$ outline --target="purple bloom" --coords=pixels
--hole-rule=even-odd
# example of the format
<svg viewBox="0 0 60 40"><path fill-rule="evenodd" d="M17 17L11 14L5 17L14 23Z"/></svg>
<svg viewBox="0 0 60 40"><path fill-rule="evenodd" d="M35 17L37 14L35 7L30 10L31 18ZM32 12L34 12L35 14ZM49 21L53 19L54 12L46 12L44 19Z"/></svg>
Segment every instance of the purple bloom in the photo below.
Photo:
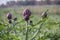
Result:
<svg viewBox="0 0 60 40"><path fill-rule="evenodd" d="M14 20L15 21L18 19L15 17Z"/></svg>
<svg viewBox="0 0 60 40"><path fill-rule="evenodd" d="M28 21L29 20L29 16L27 15L24 16L25 21Z"/></svg>
<svg viewBox="0 0 60 40"><path fill-rule="evenodd" d="M10 13L8 13L7 16L8 19L12 19L12 14Z"/></svg>
<svg viewBox="0 0 60 40"><path fill-rule="evenodd" d="M23 16L28 15L29 15L30 17L31 13L29 9L25 9L23 13Z"/></svg>
<svg viewBox="0 0 60 40"><path fill-rule="evenodd" d="M9 21L7 22L11 24L13 22L11 20L7 20Z"/></svg>
<svg viewBox="0 0 60 40"><path fill-rule="evenodd" d="M29 9L25 9L23 13L23 14L25 21L28 21L30 16L31 16L31 13Z"/></svg>

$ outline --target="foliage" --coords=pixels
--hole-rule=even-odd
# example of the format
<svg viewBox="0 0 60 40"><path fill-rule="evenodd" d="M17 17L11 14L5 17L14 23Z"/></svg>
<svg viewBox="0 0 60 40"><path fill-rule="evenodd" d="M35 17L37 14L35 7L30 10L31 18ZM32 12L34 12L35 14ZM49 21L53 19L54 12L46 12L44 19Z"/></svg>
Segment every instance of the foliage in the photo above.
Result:
<svg viewBox="0 0 60 40"><path fill-rule="evenodd" d="M47 18L44 19L41 18L41 16L39 15L39 13L42 13L42 9L41 12L40 11L38 11L38 14L36 15L36 14L34 14L35 13L35 11L32 11L32 14L29 21L32 20L33 24L31 27L30 22L28 22L28 40L60 40L60 18L59 18L60 16L57 15L55 15L54 12L53 13L51 12L51 10L54 10L51 8L52 9L47 12L48 13ZM25 40L26 37L26 23L25 21L21 15L19 15L19 12L17 11L17 9L15 9L10 12L13 14L13 18L14 18L14 16L17 16L17 21L13 21L13 19L12 19L12 23L11 24L9 24L6 17L6 15L4 15L4 12L6 12L6 10L10 10L8 8L5 8L3 9L3 8L1 8L2 10L0 11L1 12L1 15L4 15L3 17L1 16L1 19L0 19L0 40ZM31 9L30 10L33 10L32 7L30 7ZM21 10L21 13L22 13L22 9L20 9L19 11ZM45 9L43 10L44 11ZM52 13L50 14L50 13ZM56 9L57 10L57 9ZM37 11L36 11L37 12ZM52 14L52 15L51 14ZM53 14L54 14L54 15ZM6 20L5 20L6 19Z"/></svg>

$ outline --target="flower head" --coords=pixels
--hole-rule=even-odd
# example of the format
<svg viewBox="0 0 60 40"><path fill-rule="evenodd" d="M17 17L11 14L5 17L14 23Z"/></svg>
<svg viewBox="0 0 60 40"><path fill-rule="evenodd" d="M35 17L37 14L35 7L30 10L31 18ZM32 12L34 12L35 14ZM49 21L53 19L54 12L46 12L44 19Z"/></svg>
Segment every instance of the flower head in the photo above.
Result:
<svg viewBox="0 0 60 40"><path fill-rule="evenodd" d="M28 21L30 16L31 16L31 13L29 9L25 9L23 13L23 14L25 21Z"/></svg>
<svg viewBox="0 0 60 40"><path fill-rule="evenodd" d="M30 20L30 25L33 26L33 22L34 21Z"/></svg>
<svg viewBox="0 0 60 40"><path fill-rule="evenodd" d="M7 22L11 24L13 22L11 20L7 20L9 21Z"/></svg>
<svg viewBox="0 0 60 40"><path fill-rule="evenodd" d="M32 20L30 20L30 23L32 23Z"/></svg>
<svg viewBox="0 0 60 40"><path fill-rule="evenodd" d="M41 16L43 17L41 18L46 18L47 17L47 13L45 12L43 12Z"/></svg>
<svg viewBox="0 0 60 40"><path fill-rule="evenodd" d="M8 19L12 19L12 14L10 13L8 13L7 16Z"/></svg>
<svg viewBox="0 0 60 40"><path fill-rule="evenodd" d="M15 21L18 19L15 17L14 20Z"/></svg>
<svg viewBox="0 0 60 40"><path fill-rule="evenodd" d="M30 16L31 15L31 11L29 9L25 9L23 13L24 17L25 15L29 15Z"/></svg>
<svg viewBox="0 0 60 40"><path fill-rule="evenodd" d="M47 17L47 13L49 9L48 9L44 12L43 12L41 16L43 17L41 18L46 18Z"/></svg>
<svg viewBox="0 0 60 40"><path fill-rule="evenodd" d="M25 21L28 21L29 20L29 16L27 15L25 15L24 18Z"/></svg>

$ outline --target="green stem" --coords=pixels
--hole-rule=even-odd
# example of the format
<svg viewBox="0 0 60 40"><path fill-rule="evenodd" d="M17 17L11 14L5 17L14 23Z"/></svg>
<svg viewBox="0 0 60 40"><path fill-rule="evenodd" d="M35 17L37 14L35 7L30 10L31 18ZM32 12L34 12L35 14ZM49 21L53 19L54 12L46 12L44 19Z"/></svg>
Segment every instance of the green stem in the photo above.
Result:
<svg viewBox="0 0 60 40"><path fill-rule="evenodd" d="M17 34L15 27L16 24L14 22L12 25L14 29L15 34Z"/></svg>
<svg viewBox="0 0 60 40"><path fill-rule="evenodd" d="M36 32L31 39L32 40L33 40L40 31L40 30L42 27L43 23L42 22L39 28Z"/></svg>
<svg viewBox="0 0 60 40"><path fill-rule="evenodd" d="M24 40L28 40L28 21L27 21L26 32L26 39Z"/></svg>
<svg viewBox="0 0 60 40"><path fill-rule="evenodd" d="M7 28L7 34L8 40L9 40L9 34L10 30L8 25Z"/></svg>

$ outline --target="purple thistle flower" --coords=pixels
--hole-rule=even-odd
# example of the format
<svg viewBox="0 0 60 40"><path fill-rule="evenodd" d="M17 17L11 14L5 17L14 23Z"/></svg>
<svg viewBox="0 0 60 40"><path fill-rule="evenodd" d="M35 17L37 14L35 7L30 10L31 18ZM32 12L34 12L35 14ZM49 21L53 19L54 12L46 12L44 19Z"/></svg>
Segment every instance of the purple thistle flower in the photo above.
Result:
<svg viewBox="0 0 60 40"><path fill-rule="evenodd" d="M30 16L31 16L31 13L29 9L25 9L23 13L23 14L25 21L28 21Z"/></svg>
<svg viewBox="0 0 60 40"><path fill-rule="evenodd" d="M24 16L25 21L28 21L29 20L29 16L27 15Z"/></svg>
<svg viewBox="0 0 60 40"><path fill-rule="evenodd" d="M7 16L8 19L12 19L12 14L10 13L8 13Z"/></svg>
<svg viewBox="0 0 60 40"><path fill-rule="evenodd" d="M30 17L31 13L29 9L25 9L23 13L23 16L28 15L29 15Z"/></svg>
<svg viewBox="0 0 60 40"><path fill-rule="evenodd" d="M9 21L7 22L11 24L13 22L11 20L7 20Z"/></svg>
<svg viewBox="0 0 60 40"><path fill-rule="evenodd" d="M15 21L18 19L15 17L14 20Z"/></svg>

